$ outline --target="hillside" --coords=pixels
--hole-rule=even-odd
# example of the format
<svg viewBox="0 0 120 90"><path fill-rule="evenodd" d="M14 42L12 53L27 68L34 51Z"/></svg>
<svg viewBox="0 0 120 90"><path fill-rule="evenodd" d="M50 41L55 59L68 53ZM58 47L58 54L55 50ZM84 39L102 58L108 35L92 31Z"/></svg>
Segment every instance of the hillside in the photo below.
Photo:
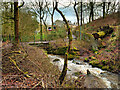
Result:
<svg viewBox="0 0 120 90"><path fill-rule="evenodd" d="M88 55L87 56L85 59L85 61L89 62L91 64L96 67L103 68L101 69L107 70L113 72L119 73L120 71L120 64L119 60L120 60L118 52L119 52L119 45L120 47L119 42L120 38L119 37L120 23L118 13L114 13L110 15L108 15L103 19L104 18L100 18L98 19L93 21L93 22L86 24L82 26L83 30L82 28L82 40L78 42L79 41L73 41L73 45L77 47L78 48L83 47L88 50L86 51L92 50L92 52ZM109 25L112 29L113 27L113 33L111 34L106 35L103 39L104 40L98 39L98 40L96 45L101 49L97 50L94 50L90 47L93 46L93 41L90 39L88 37L88 35L95 33L97 33L98 30L100 30L100 27L104 27ZM74 30L73 33L73 34L78 35ZM76 29L78 33L78 29L76 27ZM89 39L89 41L87 41L87 37ZM82 41L82 45L81 43ZM87 33L89 34L86 34ZM79 46L81 47L78 47Z"/></svg>

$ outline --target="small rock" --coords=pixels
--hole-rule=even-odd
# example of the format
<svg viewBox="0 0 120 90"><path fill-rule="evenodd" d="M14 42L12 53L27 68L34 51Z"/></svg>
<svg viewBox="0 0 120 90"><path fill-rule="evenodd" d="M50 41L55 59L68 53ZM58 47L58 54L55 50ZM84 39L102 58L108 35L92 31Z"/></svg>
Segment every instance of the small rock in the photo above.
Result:
<svg viewBox="0 0 120 90"><path fill-rule="evenodd" d="M82 63L78 62L75 63L78 65L82 65Z"/></svg>
<svg viewBox="0 0 120 90"><path fill-rule="evenodd" d="M89 70L87 68L87 75L90 75L91 74Z"/></svg>
<svg viewBox="0 0 120 90"><path fill-rule="evenodd" d="M58 59L54 59L53 62L57 62L61 60Z"/></svg>
<svg viewBox="0 0 120 90"><path fill-rule="evenodd" d="M70 71L72 70L68 69L66 70Z"/></svg>

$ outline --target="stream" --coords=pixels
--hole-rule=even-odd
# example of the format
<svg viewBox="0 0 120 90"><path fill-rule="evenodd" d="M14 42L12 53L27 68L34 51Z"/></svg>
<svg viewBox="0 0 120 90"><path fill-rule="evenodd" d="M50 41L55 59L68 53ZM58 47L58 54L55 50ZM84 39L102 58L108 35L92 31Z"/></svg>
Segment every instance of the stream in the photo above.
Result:
<svg viewBox="0 0 120 90"><path fill-rule="evenodd" d="M76 78L77 80L78 76L74 75L75 72L81 72L82 74L86 75L86 76L85 82L84 83L87 88L115 88L120 89L120 86L118 84L118 74L115 74L104 70L98 69L100 68L93 67L87 63L79 60L74 60L74 59L72 60L68 60L68 67L67 76L71 76L70 77L72 76L72 78ZM49 53L48 57L50 58L51 63L58 66L60 70L61 71L62 71L64 63L64 58L63 58L58 55L50 55ZM87 75L85 74L87 74L87 69L89 70L91 74L89 75ZM54 61L55 59L59 59L58 61Z"/></svg>

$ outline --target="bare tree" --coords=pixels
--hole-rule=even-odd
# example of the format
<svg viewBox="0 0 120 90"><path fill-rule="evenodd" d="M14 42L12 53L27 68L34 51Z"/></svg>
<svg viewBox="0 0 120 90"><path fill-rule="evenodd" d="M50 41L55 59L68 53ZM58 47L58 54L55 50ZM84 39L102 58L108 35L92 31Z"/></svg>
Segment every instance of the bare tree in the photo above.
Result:
<svg viewBox="0 0 120 90"><path fill-rule="evenodd" d="M48 5L44 4L44 1L42 0L36 0L38 1L35 0L33 3L31 0L32 8L37 15L39 16L40 22L40 39L42 42L43 38L42 39L43 36L42 23L42 21L44 17L46 10L46 6Z"/></svg>
<svg viewBox="0 0 120 90"><path fill-rule="evenodd" d="M49 5L47 1L46 0L47 9L48 11L51 16L52 28L53 31L53 18L55 10L55 6L54 3L56 2L52 1L52 3L51 6L52 4L51 10L52 8L52 12L49 7L50 3Z"/></svg>
<svg viewBox="0 0 120 90"><path fill-rule="evenodd" d="M68 49L66 53L65 54L64 66L61 74L59 78L60 82L61 85L66 75L67 71L67 66L68 58L68 54L69 54L71 50L72 40L72 33L69 25L68 22L63 14L58 8L58 2L56 0L56 4L55 7L56 11L60 14L65 22L66 26L67 26L68 36L69 40Z"/></svg>

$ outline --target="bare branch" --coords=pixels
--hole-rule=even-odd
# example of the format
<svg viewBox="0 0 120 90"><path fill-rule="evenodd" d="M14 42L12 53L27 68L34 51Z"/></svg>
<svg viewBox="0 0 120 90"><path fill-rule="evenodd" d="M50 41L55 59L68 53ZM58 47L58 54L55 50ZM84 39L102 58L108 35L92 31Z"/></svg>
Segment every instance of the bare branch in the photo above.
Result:
<svg viewBox="0 0 120 90"><path fill-rule="evenodd" d="M19 6L17 7L20 8L23 6L25 2L22 0L24 2Z"/></svg>

